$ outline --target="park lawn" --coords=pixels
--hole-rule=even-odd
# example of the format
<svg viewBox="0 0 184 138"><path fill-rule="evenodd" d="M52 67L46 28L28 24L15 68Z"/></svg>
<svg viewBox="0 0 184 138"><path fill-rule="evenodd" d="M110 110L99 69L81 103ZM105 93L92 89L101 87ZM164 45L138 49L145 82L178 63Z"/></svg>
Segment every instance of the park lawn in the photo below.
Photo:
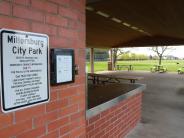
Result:
<svg viewBox="0 0 184 138"><path fill-rule="evenodd" d="M124 65L131 65L129 64L133 65L134 71L150 71L150 68L154 66L152 65L158 65L158 61L156 60L142 60L140 61L118 61L117 64ZM168 72L177 72L178 68L182 67L183 65L184 67L184 61L182 60L162 60L162 65L167 68ZM95 62L95 72L99 71L103 71L107 70L107 61L102 61L104 62ZM90 65L88 61L87 63L88 71L90 70ZM128 69L123 69L126 70ZM180 64L177 64L178 63Z"/></svg>

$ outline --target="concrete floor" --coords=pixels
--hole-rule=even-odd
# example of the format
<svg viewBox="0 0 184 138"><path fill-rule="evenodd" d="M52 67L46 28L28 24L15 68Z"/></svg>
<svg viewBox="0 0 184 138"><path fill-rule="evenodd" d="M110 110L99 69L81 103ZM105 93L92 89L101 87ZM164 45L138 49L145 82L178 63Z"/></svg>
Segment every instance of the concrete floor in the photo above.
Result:
<svg viewBox="0 0 184 138"><path fill-rule="evenodd" d="M175 73L161 73L139 72L123 72L121 71L114 74L127 75L143 76L144 78L145 79L138 82L142 83L147 84L147 88L144 93L143 100L143 104L142 119L141 121L134 130L130 132L126 138L184 138L184 75L179 75Z"/></svg>

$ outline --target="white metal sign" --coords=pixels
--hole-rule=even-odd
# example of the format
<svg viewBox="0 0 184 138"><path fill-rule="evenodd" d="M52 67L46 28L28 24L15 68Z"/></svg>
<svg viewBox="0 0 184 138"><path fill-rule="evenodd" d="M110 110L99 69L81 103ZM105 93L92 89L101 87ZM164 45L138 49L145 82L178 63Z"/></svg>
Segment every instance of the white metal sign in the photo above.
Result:
<svg viewBox="0 0 184 138"><path fill-rule="evenodd" d="M27 32L11 30L3 29L1 31L0 29L1 45L0 47L1 51L1 106L3 112L8 112L16 110L43 103L49 101L49 83L48 52L49 46L48 39L48 35Z"/></svg>

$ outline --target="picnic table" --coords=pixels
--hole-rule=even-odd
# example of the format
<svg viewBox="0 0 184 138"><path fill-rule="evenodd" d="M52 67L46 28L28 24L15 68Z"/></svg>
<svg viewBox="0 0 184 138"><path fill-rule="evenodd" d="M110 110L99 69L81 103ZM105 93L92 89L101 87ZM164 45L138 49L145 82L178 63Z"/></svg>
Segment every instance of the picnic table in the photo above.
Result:
<svg viewBox="0 0 184 138"><path fill-rule="evenodd" d="M121 70L123 68L127 68L129 70L127 71L132 71L133 70L133 66L131 65L116 65L116 69L119 70Z"/></svg>
<svg viewBox="0 0 184 138"><path fill-rule="evenodd" d="M167 71L167 68L162 66L163 65L155 65L151 68L151 72L158 72L163 73Z"/></svg>
<svg viewBox="0 0 184 138"><path fill-rule="evenodd" d="M122 79L123 80L129 80L131 84L132 83L135 83L135 81L143 79L143 77L129 76L116 76L112 75L102 74L88 73L88 80L92 80L93 82L93 84L106 83L104 82L116 83L120 83Z"/></svg>
<svg viewBox="0 0 184 138"><path fill-rule="evenodd" d="M184 72L184 67L182 67L177 70L178 72L178 74L183 74Z"/></svg>

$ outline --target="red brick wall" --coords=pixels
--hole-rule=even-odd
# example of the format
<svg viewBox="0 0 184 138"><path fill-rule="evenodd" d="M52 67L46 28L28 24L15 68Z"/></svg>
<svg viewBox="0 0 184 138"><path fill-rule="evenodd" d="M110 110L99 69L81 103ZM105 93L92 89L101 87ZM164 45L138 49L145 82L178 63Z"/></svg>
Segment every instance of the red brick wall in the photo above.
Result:
<svg viewBox="0 0 184 138"><path fill-rule="evenodd" d="M123 101L109 109L106 110L97 115L90 118L86 121L87 127L87 138L123 138L128 132L134 128L139 121L141 117L141 115L142 93L140 93Z"/></svg>
<svg viewBox="0 0 184 138"><path fill-rule="evenodd" d="M6 114L0 112L0 138L12 137L21 138L48 137L52 138L59 137L85 137L85 69L85 0L0 0L0 28L5 28L14 29L33 32L44 33L49 35L50 39L50 48L75 48L75 56L76 62L79 66L79 74L76 78L75 83L55 87L51 87L51 99L49 103L26 109Z"/></svg>

